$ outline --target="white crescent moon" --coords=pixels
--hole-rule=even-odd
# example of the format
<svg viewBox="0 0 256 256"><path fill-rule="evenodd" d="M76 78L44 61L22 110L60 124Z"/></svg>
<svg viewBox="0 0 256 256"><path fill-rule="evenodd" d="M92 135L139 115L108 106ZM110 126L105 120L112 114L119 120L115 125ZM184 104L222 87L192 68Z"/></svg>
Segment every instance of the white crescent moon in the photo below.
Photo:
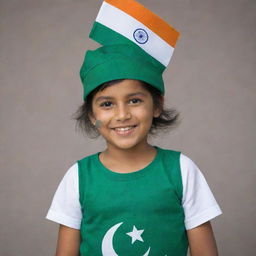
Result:
<svg viewBox="0 0 256 256"><path fill-rule="evenodd" d="M109 229L105 235L102 241L102 252L103 256L118 256L115 251L113 247L113 237L116 231L123 223L124 222L120 222ZM143 256L148 256L148 255L150 251L150 246L148 250Z"/></svg>
<svg viewBox="0 0 256 256"><path fill-rule="evenodd" d="M118 256L114 250L113 245L113 238L114 234L119 227L119 226L123 224L123 222L119 223L110 228L105 235L102 241L102 252L103 256Z"/></svg>

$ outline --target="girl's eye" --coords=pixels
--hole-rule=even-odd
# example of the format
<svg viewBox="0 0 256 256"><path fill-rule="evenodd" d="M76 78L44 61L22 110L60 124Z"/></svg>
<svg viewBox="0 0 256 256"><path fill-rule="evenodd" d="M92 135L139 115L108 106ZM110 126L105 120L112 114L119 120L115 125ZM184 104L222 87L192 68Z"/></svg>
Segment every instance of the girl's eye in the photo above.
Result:
<svg viewBox="0 0 256 256"><path fill-rule="evenodd" d="M100 107L105 107L106 108L111 107L112 103L113 102L107 101L102 103L101 102Z"/></svg>
<svg viewBox="0 0 256 256"><path fill-rule="evenodd" d="M140 102L142 102L142 100L140 99L134 98L136 99L132 99L129 101L133 104L136 104Z"/></svg>

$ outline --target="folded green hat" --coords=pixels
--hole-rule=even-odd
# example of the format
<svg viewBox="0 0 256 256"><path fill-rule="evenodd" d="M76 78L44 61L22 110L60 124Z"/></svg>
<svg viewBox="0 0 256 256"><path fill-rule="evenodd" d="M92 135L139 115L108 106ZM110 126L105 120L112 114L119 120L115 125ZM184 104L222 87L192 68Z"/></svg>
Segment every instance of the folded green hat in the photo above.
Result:
<svg viewBox="0 0 256 256"><path fill-rule="evenodd" d="M125 44L120 45L115 45L103 46L95 50L90 50L86 52L85 59L80 71L80 75L84 88L84 101L90 92L103 83L106 82L117 79L134 79L143 81L148 83L155 87L164 93L164 85L162 77L162 74L164 70L164 66L160 65L147 54L133 46Z"/></svg>
<svg viewBox="0 0 256 256"><path fill-rule="evenodd" d="M164 84L162 75L172 56L179 33L162 19L134 0L105 0L102 5L99 12L90 34L90 38L103 45L95 50L88 50L85 55L84 61L80 70L80 75L84 90L83 98L85 100L89 93L103 83L113 80L120 79L134 79L143 81L153 86L158 89L164 94Z"/></svg>

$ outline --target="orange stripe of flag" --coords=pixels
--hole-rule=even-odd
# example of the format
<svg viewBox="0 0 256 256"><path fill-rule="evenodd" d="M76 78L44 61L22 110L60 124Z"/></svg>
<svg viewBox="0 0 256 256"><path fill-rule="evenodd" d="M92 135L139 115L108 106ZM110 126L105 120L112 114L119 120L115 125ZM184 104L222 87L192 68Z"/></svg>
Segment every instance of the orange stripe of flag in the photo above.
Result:
<svg viewBox="0 0 256 256"><path fill-rule="evenodd" d="M173 47L175 47L176 42L179 36L179 32L177 31L166 22L158 16L145 7L139 3L133 0L105 0L105 2L106 2L125 12L142 23L154 32L168 43Z"/></svg>

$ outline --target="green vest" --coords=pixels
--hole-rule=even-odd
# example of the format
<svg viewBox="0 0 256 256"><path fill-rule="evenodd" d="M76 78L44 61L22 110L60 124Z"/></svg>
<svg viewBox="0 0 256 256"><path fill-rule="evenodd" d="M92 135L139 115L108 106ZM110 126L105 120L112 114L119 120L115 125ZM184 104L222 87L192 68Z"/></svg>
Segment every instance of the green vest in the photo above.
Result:
<svg viewBox="0 0 256 256"><path fill-rule="evenodd" d="M128 173L118 173L110 170L103 166L99 159L99 153L88 156L78 161L80 202L82 210L81 235L80 256L143 256L187 256L188 242L186 230L184 224L184 212L182 206L182 182L179 159L181 153L156 147L157 153L153 161L147 166L139 171Z"/></svg>

